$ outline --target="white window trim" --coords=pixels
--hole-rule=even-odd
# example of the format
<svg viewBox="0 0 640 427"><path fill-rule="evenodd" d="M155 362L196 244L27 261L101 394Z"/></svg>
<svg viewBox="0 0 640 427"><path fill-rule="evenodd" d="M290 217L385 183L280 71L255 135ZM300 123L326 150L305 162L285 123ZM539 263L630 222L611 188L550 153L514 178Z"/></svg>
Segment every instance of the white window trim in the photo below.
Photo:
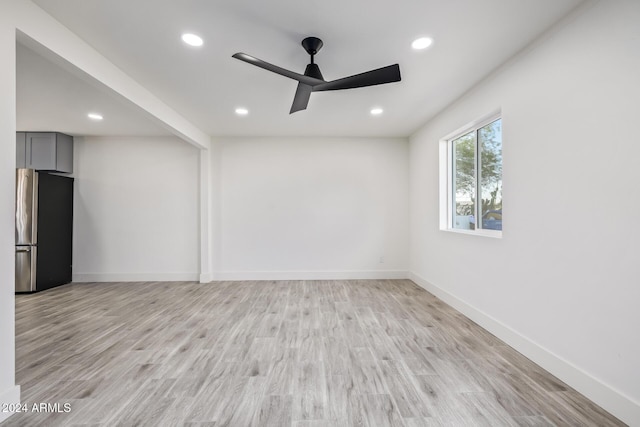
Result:
<svg viewBox="0 0 640 427"><path fill-rule="evenodd" d="M452 216L453 196L451 191L453 187L451 166L452 164L452 152L450 148L450 141L475 129L480 128L498 119L502 118L502 111L499 109L491 113L469 123L448 134L439 140L439 186L440 230L454 233L495 238L502 238L502 230L496 230L479 229L471 230L467 230L452 228Z"/></svg>

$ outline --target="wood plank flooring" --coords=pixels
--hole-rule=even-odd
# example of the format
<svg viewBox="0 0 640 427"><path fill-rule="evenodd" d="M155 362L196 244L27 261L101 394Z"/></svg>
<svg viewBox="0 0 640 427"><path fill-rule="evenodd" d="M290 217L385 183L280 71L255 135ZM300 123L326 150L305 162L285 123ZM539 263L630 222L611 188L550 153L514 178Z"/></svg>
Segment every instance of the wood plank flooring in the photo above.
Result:
<svg viewBox="0 0 640 427"><path fill-rule="evenodd" d="M141 425L147 426L290 426L294 427L361 426L616 426L625 425L459 313L409 280L359 281L306 281L185 283L109 283L73 284L32 295L16 295L17 383L21 385L23 401L31 410L33 403L71 404L71 412L15 414L1 426Z"/></svg>

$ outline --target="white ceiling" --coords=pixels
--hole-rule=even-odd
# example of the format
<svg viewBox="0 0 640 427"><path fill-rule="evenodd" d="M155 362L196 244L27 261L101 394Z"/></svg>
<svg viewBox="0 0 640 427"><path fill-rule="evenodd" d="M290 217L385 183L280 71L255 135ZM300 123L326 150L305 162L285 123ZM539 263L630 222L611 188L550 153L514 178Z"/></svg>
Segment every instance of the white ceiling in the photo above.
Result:
<svg viewBox="0 0 640 427"><path fill-rule="evenodd" d="M203 131L214 135L407 136L524 47L579 4L581 0L405 0L398 1L278 0L181 0L33 0L42 8ZM161 134L165 132L133 107L63 67L52 73L42 58L25 48L18 49L18 127L33 126L51 119L74 134L96 134L96 127L88 128L84 109L99 109L106 115L98 134ZM302 38L313 35L322 38L325 45L316 57L326 80L330 80L396 63L400 64L402 82L345 91L313 93L307 110L288 115L297 82L231 58L232 53L244 52L285 68L302 73L309 58L300 45ZM180 39L182 32L193 32L204 38L204 46L195 49L185 46ZM413 51L409 43L418 36L431 36L435 43L425 51ZM247 117L236 117L234 109L242 105L251 111ZM368 112L374 106L385 108L382 116L372 117ZM38 96L44 90L51 96ZM59 102L67 97L74 102Z"/></svg>
<svg viewBox="0 0 640 427"><path fill-rule="evenodd" d="M160 126L138 107L121 97L53 54L42 49L34 50L19 42L16 49L17 87L16 113L17 131L56 131L78 136L99 136L116 135L141 136L170 135L169 131ZM87 116L88 112L99 112L107 119L102 121L89 120Z"/></svg>

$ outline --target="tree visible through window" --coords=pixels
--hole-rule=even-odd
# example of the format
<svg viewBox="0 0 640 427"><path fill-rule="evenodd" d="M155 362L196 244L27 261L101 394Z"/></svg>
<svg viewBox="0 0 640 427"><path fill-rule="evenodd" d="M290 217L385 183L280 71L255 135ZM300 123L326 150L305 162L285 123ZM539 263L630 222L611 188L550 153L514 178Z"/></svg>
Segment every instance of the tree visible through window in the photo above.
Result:
<svg viewBox="0 0 640 427"><path fill-rule="evenodd" d="M471 230L476 229L502 230L502 134L501 119L498 118L485 125L473 129L450 140L451 160L451 228Z"/></svg>

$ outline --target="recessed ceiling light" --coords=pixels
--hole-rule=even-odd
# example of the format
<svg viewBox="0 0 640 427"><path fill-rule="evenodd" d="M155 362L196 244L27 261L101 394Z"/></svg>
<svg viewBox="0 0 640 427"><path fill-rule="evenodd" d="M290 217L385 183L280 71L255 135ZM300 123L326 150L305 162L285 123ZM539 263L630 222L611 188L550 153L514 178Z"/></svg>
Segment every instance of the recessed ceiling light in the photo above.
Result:
<svg viewBox="0 0 640 427"><path fill-rule="evenodd" d="M426 37L422 37L417 39L412 42L412 48L416 50L421 50L426 48L430 46L433 42L434 41L430 38Z"/></svg>
<svg viewBox="0 0 640 427"><path fill-rule="evenodd" d="M249 110L245 108L239 107L240 108L236 108L235 111L236 114L242 116L248 115L249 111Z"/></svg>
<svg viewBox="0 0 640 427"><path fill-rule="evenodd" d="M98 121L103 120L103 116L101 114L95 113L88 113L87 117L93 120Z"/></svg>
<svg viewBox="0 0 640 427"><path fill-rule="evenodd" d="M370 111L370 114L375 116L380 115L383 113L383 109L378 107L374 108L373 107Z"/></svg>
<svg viewBox="0 0 640 427"><path fill-rule="evenodd" d="M191 46L198 47L203 45L203 39L200 37L194 34L188 33L186 33L182 35L182 41Z"/></svg>

